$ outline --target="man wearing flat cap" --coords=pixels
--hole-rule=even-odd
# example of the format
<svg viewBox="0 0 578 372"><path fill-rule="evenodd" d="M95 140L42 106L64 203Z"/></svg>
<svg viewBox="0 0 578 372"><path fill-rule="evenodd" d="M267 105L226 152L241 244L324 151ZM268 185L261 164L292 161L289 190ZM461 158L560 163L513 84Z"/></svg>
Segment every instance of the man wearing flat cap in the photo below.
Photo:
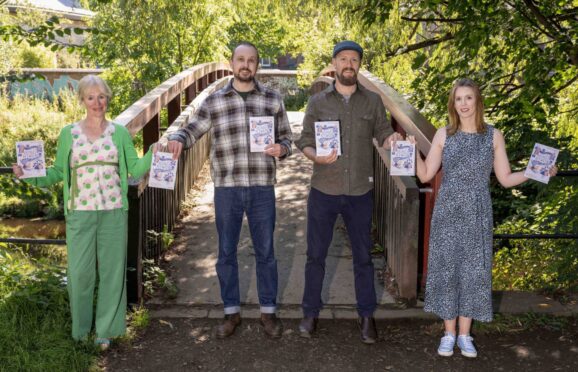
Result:
<svg viewBox="0 0 578 372"><path fill-rule="evenodd" d="M373 200L373 137L382 147L389 148L392 140L402 139L401 135L394 132L388 120L381 98L358 83L357 78L363 54L362 46L352 41L343 41L336 44L333 50L332 64L335 69L336 79L328 88L312 97L308 103L301 136L294 144L314 163L307 209L307 261L305 271L305 286L302 305L304 317L299 326L300 336L309 337L316 331L318 316L323 304L321 298L327 253L331 243L336 219L340 213L346 226L351 245L354 269L354 276L359 326L363 343L372 344L376 342L377 332L373 316L376 306L376 296L374 284L374 271L371 254L372 242L371 235ZM340 130L341 156L334 149L330 155L322 156L316 154L315 122L338 122Z"/></svg>

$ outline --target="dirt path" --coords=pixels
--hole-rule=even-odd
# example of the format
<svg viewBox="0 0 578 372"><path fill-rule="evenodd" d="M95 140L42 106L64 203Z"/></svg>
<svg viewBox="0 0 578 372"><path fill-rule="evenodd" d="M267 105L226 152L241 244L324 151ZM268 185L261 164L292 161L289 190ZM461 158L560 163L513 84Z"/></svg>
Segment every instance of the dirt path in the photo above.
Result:
<svg viewBox="0 0 578 372"><path fill-rule="evenodd" d="M478 359L469 359L460 355L457 347L453 357L441 357L436 354L438 339L441 333L441 323L424 320L378 321L380 339L377 344L368 347L359 341L355 322L347 320L321 320L318 337L308 339L300 338L296 331L298 320L285 321L286 331L280 340L267 339L256 319L245 320L232 338L224 340L215 339L213 329L219 320L203 319L155 319L141 337L131 345L120 346L112 350L103 358L102 366L107 371L348 371L578 371L578 325L575 318L563 331L554 331L543 328L530 331L519 331L482 333L478 331L475 338L479 354Z"/></svg>

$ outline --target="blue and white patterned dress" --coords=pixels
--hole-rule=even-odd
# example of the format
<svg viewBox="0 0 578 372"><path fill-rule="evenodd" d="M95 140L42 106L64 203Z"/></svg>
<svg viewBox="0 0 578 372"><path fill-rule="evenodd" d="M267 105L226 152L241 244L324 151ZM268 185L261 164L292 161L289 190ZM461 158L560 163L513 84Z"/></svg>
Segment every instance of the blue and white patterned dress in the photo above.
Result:
<svg viewBox="0 0 578 372"><path fill-rule="evenodd" d="M446 137L442 155L443 174L441 186L435 204L431 226L427 279L425 293L425 311L434 313L445 320L453 319L458 316L469 317L481 321L491 321L493 317L492 304L492 233L493 224L489 180L494 161L493 142L493 126L487 125L485 133L469 133L458 131L453 135Z"/></svg>

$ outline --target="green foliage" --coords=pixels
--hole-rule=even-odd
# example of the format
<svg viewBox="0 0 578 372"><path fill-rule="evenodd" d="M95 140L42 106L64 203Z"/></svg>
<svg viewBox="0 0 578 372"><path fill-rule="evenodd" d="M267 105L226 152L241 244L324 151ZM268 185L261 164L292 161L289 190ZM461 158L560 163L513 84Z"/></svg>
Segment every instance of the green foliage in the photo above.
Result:
<svg viewBox="0 0 578 372"><path fill-rule="evenodd" d="M20 52L17 58L16 63L18 67L27 68L49 68L54 67L54 59L51 52L48 49L40 47L32 48L23 43L23 48L20 49Z"/></svg>
<svg viewBox="0 0 578 372"><path fill-rule="evenodd" d="M74 371L87 370L96 364L96 351L93 345L86 343L77 343L70 337L71 327L65 280L65 271L62 267L43 264L42 261L34 259L21 250L0 244L0 369L8 371L36 371L61 370Z"/></svg>
<svg viewBox="0 0 578 372"><path fill-rule="evenodd" d="M128 327L130 331L126 333L132 333L147 328L150 323L150 315L148 309L141 304L135 307L129 312L128 317Z"/></svg>
<svg viewBox="0 0 578 372"><path fill-rule="evenodd" d="M565 329L575 323L577 319L547 314L540 314L529 312L529 313L517 315L511 315L495 314L493 321L488 323L478 322L473 322L473 327L474 333L478 334L519 332L529 330L544 329L554 331L560 331Z"/></svg>
<svg viewBox="0 0 578 372"><path fill-rule="evenodd" d="M226 29L231 23L231 17L228 7L219 2L206 0L192 2L184 0L172 1L112 1L96 5L97 16L91 21L98 32L91 35L85 53L96 63L109 69L113 90L118 97L111 105L111 111L113 115L117 114L163 81L187 68L203 62L222 60L226 53L227 35Z"/></svg>
<svg viewBox="0 0 578 372"><path fill-rule="evenodd" d="M174 241L174 235L168 231L168 226L164 224L162 232L157 232L153 230L147 230L147 236L149 240L155 242L156 244L160 244L161 250L163 252L167 250Z"/></svg>
<svg viewBox="0 0 578 372"><path fill-rule="evenodd" d="M156 291L159 291L167 297L168 299L175 299L178 293L178 288L163 269L157 265L153 259L143 259L143 288L144 286L145 297L150 297L154 295Z"/></svg>

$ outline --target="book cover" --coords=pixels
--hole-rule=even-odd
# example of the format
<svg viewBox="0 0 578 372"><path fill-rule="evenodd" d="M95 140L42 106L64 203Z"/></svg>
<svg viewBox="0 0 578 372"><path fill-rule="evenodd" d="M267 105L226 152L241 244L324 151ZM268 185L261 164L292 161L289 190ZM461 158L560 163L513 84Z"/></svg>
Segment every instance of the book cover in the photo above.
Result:
<svg viewBox="0 0 578 372"><path fill-rule="evenodd" d="M397 141L392 145L391 152L391 159L390 174L396 176L415 176L415 145L407 141Z"/></svg>
<svg viewBox="0 0 578 372"><path fill-rule="evenodd" d="M46 176L45 155L43 141L21 141L16 143L17 160L17 164L21 167L24 174L21 178L25 178L42 177Z"/></svg>
<svg viewBox="0 0 578 372"><path fill-rule="evenodd" d="M533 150L524 174L527 177L543 183L548 183L550 178L549 173L550 168L555 164L559 151L559 150L551 147L536 143Z"/></svg>
<svg viewBox="0 0 578 372"><path fill-rule="evenodd" d="M341 155L340 127L338 121L320 121L314 123L315 129L316 151L317 156L325 156L330 155L334 148L337 152L337 156Z"/></svg>
<svg viewBox="0 0 578 372"><path fill-rule="evenodd" d="M175 183L178 164L178 160L173 160L172 153L164 152L158 152L153 155L148 185L151 187L173 190Z"/></svg>
<svg viewBox="0 0 578 372"><path fill-rule="evenodd" d="M267 145L274 144L274 116L262 116L260 117L249 117L250 133L250 152L264 152Z"/></svg>

